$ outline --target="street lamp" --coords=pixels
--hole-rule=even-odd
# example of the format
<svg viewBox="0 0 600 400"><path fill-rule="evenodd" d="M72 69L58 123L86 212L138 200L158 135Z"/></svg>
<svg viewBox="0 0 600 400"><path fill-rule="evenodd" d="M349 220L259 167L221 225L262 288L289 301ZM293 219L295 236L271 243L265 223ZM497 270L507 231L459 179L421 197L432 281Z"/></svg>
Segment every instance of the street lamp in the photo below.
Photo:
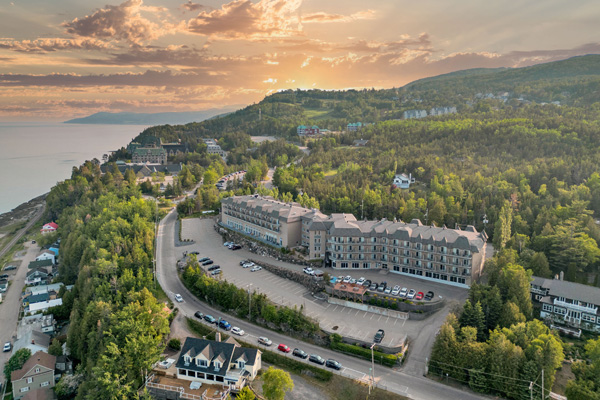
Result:
<svg viewBox="0 0 600 400"><path fill-rule="evenodd" d="M248 286L247 284L247 289L249 305L248 318L249 321L251 321L251 297L250 286L252 286L252 284L251 282Z"/></svg>

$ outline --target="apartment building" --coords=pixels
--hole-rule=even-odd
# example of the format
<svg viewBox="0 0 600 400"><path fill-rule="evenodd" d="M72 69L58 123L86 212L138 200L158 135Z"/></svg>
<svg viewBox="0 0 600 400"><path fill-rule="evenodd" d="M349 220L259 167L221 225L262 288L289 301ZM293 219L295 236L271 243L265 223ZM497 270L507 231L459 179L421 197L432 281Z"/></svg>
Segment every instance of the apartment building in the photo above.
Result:
<svg viewBox="0 0 600 400"><path fill-rule="evenodd" d="M540 317L551 323L577 329L600 332L600 315L599 311L600 303L600 288L562 280L563 279L550 279L533 276L533 280L530 285L530 290L534 303L541 306Z"/></svg>
<svg viewBox="0 0 600 400"><path fill-rule="evenodd" d="M295 203L288 204L269 198L253 195L227 198L222 201L222 222L224 226L278 247L303 247L307 249L310 259L322 259L329 266L335 269L385 269L395 273L408 275L457 286L468 287L480 277L485 259L487 236L485 232L477 232L473 226L467 226L465 230L423 225L418 219L407 223L396 221L359 221L351 214L333 214L329 217L317 210L304 208Z"/></svg>

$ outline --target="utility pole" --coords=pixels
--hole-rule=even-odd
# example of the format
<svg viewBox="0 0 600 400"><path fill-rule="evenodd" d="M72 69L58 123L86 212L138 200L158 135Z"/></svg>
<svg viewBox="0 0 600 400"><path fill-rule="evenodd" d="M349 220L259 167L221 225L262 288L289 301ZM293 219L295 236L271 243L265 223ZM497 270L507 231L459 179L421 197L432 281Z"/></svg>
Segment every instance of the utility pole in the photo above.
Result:
<svg viewBox="0 0 600 400"><path fill-rule="evenodd" d="M542 369L541 377L542 379L542 400L546 399L545 398L544 380L544 369Z"/></svg>
<svg viewBox="0 0 600 400"><path fill-rule="evenodd" d="M530 391L530 400L533 400L533 382L530 381L529 389Z"/></svg>
<svg viewBox="0 0 600 400"><path fill-rule="evenodd" d="M370 348L371 350L372 358L371 377L371 383L369 393L370 394L372 386L373 388L374 386L374 349L375 343L373 343Z"/></svg>

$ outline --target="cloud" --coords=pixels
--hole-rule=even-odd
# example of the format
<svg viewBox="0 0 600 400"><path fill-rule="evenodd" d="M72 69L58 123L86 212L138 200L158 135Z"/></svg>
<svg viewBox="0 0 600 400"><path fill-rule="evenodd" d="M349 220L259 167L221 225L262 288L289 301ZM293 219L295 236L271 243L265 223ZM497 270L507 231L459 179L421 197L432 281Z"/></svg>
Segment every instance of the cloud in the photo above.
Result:
<svg viewBox="0 0 600 400"><path fill-rule="evenodd" d="M58 51L83 50L105 50L113 48L109 43L95 39L82 39L46 38L40 38L42 39L17 41L13 40L0 40L0 49L4 49L27 53L45 53Z"/></svg>
<svg viewBox="0 0 600 400"><path fill-rule="evenodd" d="M344 22L350 22L358 20L369 19L373 19L375 16L375 11L371 10L365 10L350 15L334 14L330 14L323 12L318 12L306 15L302 17L302 23L321 23Z"/></svg>
<svg viewBox="0 0 600 400"><path fill-rule="evenodd" d="M284 37L300 33L300 25L298 19L294 16L303 0L261 0L255 4L248 0L234 0L225 4L221 8L210 11L202 11L194 18L188 21L187 28L189 32L207 36L214 36L224 39L261 39L277 37Z"/></svg>
<svg viewBox="0 0 600 400"><path fill-rule="evenodd" d="M188 2L181 5L180 8L185 9L183 10L192 11L190 12L196 11L207 8L207 6L201 4L195 3L192 2L192 0L188 0Z"/></svg>
<svg viewBox="0 0 600 400"><path fill-rule="evenodd" d="M82 18L76 18L70 22L63 23L62 26L66 28L66 32L70 34L82 37L116 40L124 40L134 44L138 44L155 39L171 31L175 27L165 22L161 23L161 26L143 17L140 12L141 10L154 12L166 10L143 6L143 0L128 0L117 6L108 5Z"/></svg>

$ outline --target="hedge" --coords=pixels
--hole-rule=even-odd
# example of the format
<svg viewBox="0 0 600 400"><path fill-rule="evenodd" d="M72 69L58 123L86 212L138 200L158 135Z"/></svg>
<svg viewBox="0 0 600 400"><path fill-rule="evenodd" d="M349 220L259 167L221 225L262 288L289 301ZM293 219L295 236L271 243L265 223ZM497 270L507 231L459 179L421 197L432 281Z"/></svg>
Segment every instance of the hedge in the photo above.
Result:
<svg viewBox="0 0 600 400"><path fill-rule="evenodd" d="M371 360L372 357L371 350L355 345L344 343L339 339L332 335L330 343L330 347L331 349L355 355L368 360ZM394 367L398 361L398 357L395 355L383 353L378 351L374 351L373 354L376 361L383 365L390 367Z"/></svg>

